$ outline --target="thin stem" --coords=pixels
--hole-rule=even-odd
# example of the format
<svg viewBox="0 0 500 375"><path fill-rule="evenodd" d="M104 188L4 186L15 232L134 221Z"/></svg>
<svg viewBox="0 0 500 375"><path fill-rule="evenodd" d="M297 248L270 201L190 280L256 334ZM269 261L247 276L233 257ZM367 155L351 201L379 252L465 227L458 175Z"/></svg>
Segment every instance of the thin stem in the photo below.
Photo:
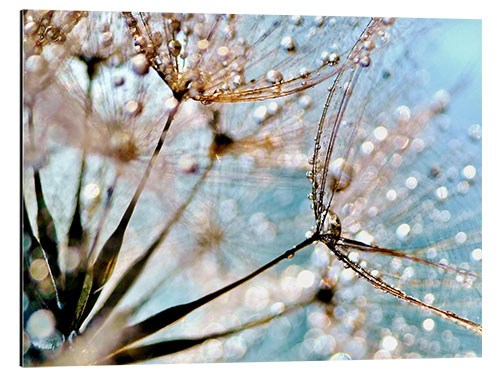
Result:
<svg viewBox="0 0 500 375"><path fill-rule="evenodd" d="M173 225L177 223L199 190L208 175L214 164L213 159L195 184L188 196L177 209L172 217L167 222L155 240L144 253L134 263L129 266L127 270L120 279L113 291L93 317L92 320L102 324L100 329L94 334L93 339L100 333L105 323L103 323L133 284L140 275L150 257L163 241L170 231Z"/></svg>
<svg viewBox="0 0 500 375"><path fill-rule="evenodd" d="M103 359L99 360L95 363L100 365L107 364L124 364L135 363L179 352L201 344L209 340L214 339L224 338L249 329L264 325L285 314L290 313L300 308L308 305L314 302L314 297L285 307L281 312L272 314L256 319L250 321L228 330L221 332L195 338L189 338L168 340L142 346L126 349L120 352L108 356Z"/></svg>
<svg viewBox="0 0 500 375"><path fill-rule="evenodd" d="M284 253L248 275L224 287L197 300L181 305L174 306L158 313L145 320L125 329L123 332L118 349L110 354L113 354L122 350L129 345L152 334L161 329L173 323L182 318L196 309L210 302L220 296L232 290L264 272L285 259L291 259L297 251L304 248L318 240L318 235L313 235Z"/></svg>
<svg viewBox="0 0 500 375"><path fill-rule="evenodd" d="M87 259L89 262L99 240L102 228L110 210L112 199L114 193L116 188L117 182L120 176L117 174L114 179L111 185L107 190L107 194L105 203L104 210L99 220L97 227L96 233L89 251L87 255Z"/></svg>
<svg viewBox="0 0 500 375"><path fill-rule="evenodd" d="M451 321L458 325L468 329L478 335L482 335L482 326L465 318L461 317L450 311L446 311L425 303L388 284L380 278L374 276L367 270L349 259L343 252L339 250L338 245L335 241L325 240L323 243L331 250L340 261L362 278L366 280L376 288L403 300L409 303L433 312L443 318Z"/></svg>
<svg viewBox="0 0 500 375"><path fill-rule="evenodd" d="M181 102L177 101L176 105L169 114L167 120L157 144L144 173L129 204L116 229L104 245L94 265L98 272L95 285L97 289L101 288L106 282L113 271L117 256L120 250L125 232L140 197L143 191L152 170L158 157L165 140L167 133Z"/></svg>

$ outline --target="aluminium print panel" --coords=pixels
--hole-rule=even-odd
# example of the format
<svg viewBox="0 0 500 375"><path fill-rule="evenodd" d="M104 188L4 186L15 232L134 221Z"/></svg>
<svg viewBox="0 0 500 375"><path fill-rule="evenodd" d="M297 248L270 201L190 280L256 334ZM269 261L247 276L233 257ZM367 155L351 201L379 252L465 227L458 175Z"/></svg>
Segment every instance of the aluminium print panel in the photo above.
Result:
<svg viewBox="0 0 500 375"><path fill-rule="evenodd" d="M482 313L481 154L481 20L259 15L24 10L22 14L22 163L22 362L23 367L173 363L466 357L481 356Z"/></svg>

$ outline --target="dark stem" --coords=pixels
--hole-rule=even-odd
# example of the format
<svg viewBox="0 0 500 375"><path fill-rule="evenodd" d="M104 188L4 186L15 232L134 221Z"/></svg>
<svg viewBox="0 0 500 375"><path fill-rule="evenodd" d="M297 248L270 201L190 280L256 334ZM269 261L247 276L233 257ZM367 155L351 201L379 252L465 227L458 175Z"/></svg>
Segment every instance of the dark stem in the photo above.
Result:
<svg viewBox="0 0 500 375"><path fill-rule="evenodd" d="M107 364L124 364L135 363L171 354L194 347L209 340L222 338L233 335L248 329L264 325L286 314L294 311L301 307L307 306L315 301L315 298L308 299L285 307L281 312L265 316L248 322L228 330L221 332L195 338L188 338L168 340L142 346L127 349L98 361L94 364L102 365Z"/></svg>
<svg viewBox="0 0 500 375"><path fill-rule="evenodd" d="M111 354L121 351L127 346L173 323L182 318L196 309L210 302L220 296L232 290L264 272L285 259L291 259L297 251L304 248L318 240L319 235L315 234L282 254L268 263L246 276L224 287L197 300L181 305L174 306L158 313L143 321L125 329L120 340L118 349Z"/></svg>
<svg viewBox="0 0 500 375"><path fill-rule="evenodd" d="M172 217L168 221L155 240L149 247L142 256L139 257L134 263L129 266L127 270L120 279L113 291L106 300L102 306L91 319L103 327L106 319L140 275L150 257L163 241L170 231L172 227L181 217L188 206L196 195L214 164L212 160L209 165L195 184L187 198L183 202L177 209ZM94 337L100 332L98 331Z"/></svg>
<svg viewBox="0 0 500 375"><path fill-rule="evenodd" d="M116 229L104 245L94 265L96 270L104 270L98 273L95 286L98 288L102 287L108 279L114 268L114 265L122 244L125 231L129 223L138 201L143 191L153 167L158 157L165 140L168 131L179 106L179 101L170 113L163 129L159 140L143 175L129 204Z"/></svg>

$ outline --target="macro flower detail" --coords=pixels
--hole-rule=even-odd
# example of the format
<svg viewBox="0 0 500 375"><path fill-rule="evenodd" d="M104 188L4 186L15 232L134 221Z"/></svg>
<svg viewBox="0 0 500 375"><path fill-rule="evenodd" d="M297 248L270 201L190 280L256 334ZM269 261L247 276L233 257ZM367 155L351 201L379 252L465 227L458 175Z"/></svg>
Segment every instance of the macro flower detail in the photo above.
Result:
<svg viewBox="0 0 500 375"><path fill-rule="evenodd" d="M278 16L120 12L25 11L23 15L23 57L22 318L23 366L90 365L145 363L318 360L480 356L482 331L481 120L473 81L451 73L434 86L430 60L445 43L439 36L455 30L446 20L345 17ZM475 21L460 21L462 26L478 31ZM437 44L430 56L430 41ZM472 67L470 76L481 75Z"/></svg>

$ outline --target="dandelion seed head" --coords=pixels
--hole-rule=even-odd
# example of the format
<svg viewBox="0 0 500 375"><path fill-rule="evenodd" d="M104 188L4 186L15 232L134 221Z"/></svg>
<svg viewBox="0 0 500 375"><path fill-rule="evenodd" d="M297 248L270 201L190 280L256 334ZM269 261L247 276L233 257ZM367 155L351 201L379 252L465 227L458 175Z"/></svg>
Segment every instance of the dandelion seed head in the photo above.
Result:
<svg viewBox="0 0 500 375"><path fill-rule="evenodd" d="M303 233L315 223L318 208L326 215L322 234L347 237L374 247L376 238L398 251L402 240L409 255L458 268L450 254L450 247L468 253L459 267L472 270L456 274L406 258L337 246L354 265L430 305L436 300L446 309L460 287L469 299L467 286L480 281L474 269L481 257L480 250L458 245L461 240L448 232L465 214L457 208L455 191L475 193L478 182L475 159L465 159L475 171L452 167L439 146L432 123L444 128L451 120L439 111L447 105L438 97L421 105L418 93L397 91L402 81L410 89L422 75L400 61L409 57L381 55L400 39L399 30L389 28L394 19L333 18L179 14L117 13L92 13L72 31L58 20L58 12L52 20L43 12L27 16L24 30L30 45L25 62L26 77L33 77L37 89L47 77L47 91L36 98L35 114L37 137L46 123L55 128L46 135L47 145L84 152L89 163L82 175L82 222L98 227L110 188L113 171L122 173L103 236L112 231L119 209L145 167L168 115L175 116L146 187L157 185L169 199L159 200L147 191L141 196L124 240L120 261L127 263L149 238L168 224L168 214L187 205L154 256L163 262L148 262L145 274L156 276L155 267L180 273L157 291L169 290L168 298L178 298L177 278L193 291L210 290L244 272L234 267L243 260L247 269L270 257L267 248L277 248L290 238L287 233ZM227 338L212 340L191 350L177 353L161 361L216 361L239 360L255 346L267 341L268 334L286 340L296 319L285 310L310 298L317 302L297 309L306 316L306 335L295 345L300 359L330 358L390 358L444 352L444 340L436 330L410 326L405 304L391 312L380 302L381 292L361 278L320 241L315 241L311 258L296 257L285 271L278 267L220 300L230 314L218 314L217 307L199 310L195 319L184 319L177 328L189 335L206 326L215 333L246 323L245 316L281 313L266 330L250 329ZM68 246L60 256L61 272L78 271L84 258L78 246ZM53 160L63 159L55 153L42 177L49 207L58 206L51 196L58 182L50 181ZM311 143L328 93L333 95L315 143ZM54 295L47 271L38 283L43 295ZM448 202L439 202L436 186L445 187ZM29 213L33 225L36 206L32 193ZM229 257L227 251L242 248L238 259ZM43 345L49 348L57 332L55 328ZM57 106L46 106L61 88ZM75 205L56 213L72 216ZM200 178L199 192L187 199ZM26 315L33 311L33 305L27 297ZM304 181L309 191L294 189ZM29 333L24 343L35 349ZM328 145L334 131L338 131L334 144ZM419 249L421 237L429 242ZM306 235L316 235L315 225ZM32 148L38 154L43 144ZM306 171L314 190L303 175ZM60 129L64 137L53 137ZM305 156L313 148L315 157ZM454 352L450 343L445 353ZM165 175L168 183L158 183Z"/></svg>

